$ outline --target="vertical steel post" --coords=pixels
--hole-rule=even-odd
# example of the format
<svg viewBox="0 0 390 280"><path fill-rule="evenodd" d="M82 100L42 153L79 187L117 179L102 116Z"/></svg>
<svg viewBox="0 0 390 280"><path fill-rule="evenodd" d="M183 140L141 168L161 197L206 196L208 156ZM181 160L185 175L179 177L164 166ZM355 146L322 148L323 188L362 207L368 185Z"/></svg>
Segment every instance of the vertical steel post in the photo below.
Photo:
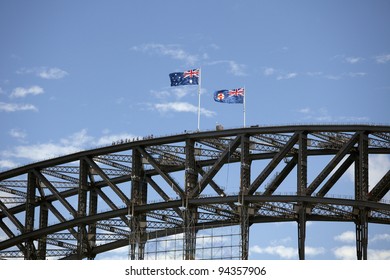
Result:
<svg viewBox="0 0 390 280"><path fill-rule="evenodd" d="M137 149L133 149L132 156L132 165L131 188L131 197L129 207L129 211L130 219L129 223L130 231L130 259L135 260L137 259L142 260L144 259L145 236L146 220L146 215L144 214L136 213L133 208L138 205L146 204L147 198L147 185L146 181L144 177L144 173L141 154Z"/></svg>
<svg viewBox="0 0 390 280"><path fill-rule="evenodd" d="M358 147L358 155L357 159L355 163L355 200L364 201L368 200L368 184L369 180L368 167L369 164L368 159L368 137L367 133L362 132L360 135ZM367 260L368 244L368 212L366 208L359 208L354 210L356 217L355 223L356 227L356 238L357 260Z"/></svg>
<svg viewBox="0 0 390 280"><path fill-rule="evenodd" d="M249 156L250 146L250 141L249 136L243 135L241 138L241 166L240 171L241 175L239 199L240 209L240 218L241 240L241 260L248 260L249 250L249 232L250 228L249 213L249 209L248 204L245 200L245 195L247 195L250 187L251 174L250 170L251 168L250 164L251 164Z"/></svg>
<svg viewBox="0 0 390 280"><path fill-rule="evenodd" d="M37 179L34 173L30 172L28 174L27 193L26 200L25 223L25 232L27 233L33 231L34 227L35 211L35 195L37 187ZM27 240L25 244L25 248L26 250L24 258L29 260L37 258L34 245L32 240Z"/></svg>
<svg viewBox="0 0 390 280"><path fill-rule="evenodd" d="M195 142L191 139L186 139L186 146L185 153L186 151L185 168L185 203L183 212L184 236L184 242L183 246L184 251L183 258L186 260L194 260L196 255L196 234L197 212L197 208L189 204L188 201L192 198L192 194L198 195L197 185L198 179L198 174L196 170L195 148L194 146Z"/></svg>
<svg viewBox="0 0 390 280"><path fill-rule="evenodd" d="M47 238L46 235L42 235L38 241L38 248L37 255L37 259L41 260L45 260L46 259L47 241L46 242ZM40 207L39 226L40 229L46 228L48 225L48 208L46 204L44 202Z"/></svg>
<svg viewBox="0 0 390 280"><path fill-rule="evenodd" d="M88 177L89 165L82 159L80 159L79 168L79 179L78 198L78 202L77 217L82 217L86 216L87 206ZM77 245L78 259L82 259L88 251L88 237L86 228L86 224L78 224L78 239Z"/></svg>
<svg viewBox="0 0 390 280"><path fill-rule="evenodd" d="M298 166L297 169L297 195L302 196L306 196L307 180L307 143L308 139L307 137L307 133L303 132L299 134ZM298 253L300 261L305 259L305 250L306 228L306 207L305 203L299 203L297 206L297 213L298 217L297 221L298 225Z"/></svg>

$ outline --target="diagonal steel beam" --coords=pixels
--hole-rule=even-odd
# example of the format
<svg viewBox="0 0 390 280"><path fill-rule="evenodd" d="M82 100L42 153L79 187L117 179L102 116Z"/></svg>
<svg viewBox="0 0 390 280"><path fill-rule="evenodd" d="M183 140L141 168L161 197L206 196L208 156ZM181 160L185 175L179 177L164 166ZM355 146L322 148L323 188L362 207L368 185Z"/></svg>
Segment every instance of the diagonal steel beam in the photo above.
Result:
<svg viewBox="0 0 390 280"><path fill-rule="evenodd" d="M17 228L22 233L23 233L25 229L21 222L11 213L4 203L0 200L0 209L10 220Z"/></svg>
<svg viewBox="0 0 390 280"><path fill-rule="evenodd" d="M279 186L284 180L291 172L297 164L298 160L297 161L297 156L294 156L286 165L280 173L274 178L270 184L268 184L263 194L264 195L272 195Z"/></svg>
<svg viewBox="0 0 390 280"><path fill-rule="evenodd" d="M116 185L116 184L111 181L110 179L104 172L94 161L87 157L83 158L94 170L107 184L118 196L123 202L126 205L128 205L129 199Z"/></svg>
<svg viewBox="0 0 390 280"><path fill-rule="evenodd" d="M190 196L192 197L195 193L201 194L202 192L212 179L218 172L230 157L230 156L238 147L241 143L241 136L237 136L229 145L217 160L208 172L202 178L199 183L199 190L197 189L193 190L193 191Z"/></svg>
<svg viewBox="0 0 390 280"><path fill-rule="evenodd" d="M159 165L152 156L148 153L147 153L145 149L141 147L136 147L136 148L142 155L153 167L158 173L174 190L182 199L185 195L183 190L175 181L170 175L162 170Z"/></svg>
<svg viewBox="0 0 390 280"><path fill-rule="evenodd" d="M258 188L266 179L280 162L290 151L299 139L299 134L297 131L290 139L286 144L273 158L269 163L263 170L255 180L254 180L249 189L248 194L251 195L255 192Z"/></svg>
<svg viewBox="0 0 390 280"><path fill-rule="evenodd" d="M318 192L317 195L317 197L324 197L327 193L340 178L348 169L354 162L356 156L353 154L351 154L342 164L337 170L331 177L323 186Z"/></svg>
<svg viewBox="0 0 390 280"><path fill-rule="evenodd" d="M69 212L76 218L77 212L73 207L57 190L51 183L42 173L37 170L34 169L33 172L38 178L53 194Z"/></svg>
<svg viewBox="0 0 390 280"><path fill-rule="evenodd" d="M374 187L368 194L369 200L376 201L378 201L384 197L390 189L390 169Z"/></svg>
<svg viewBox="0 0 390 280"><path fill-rule="evenodd" d="M350 139L350 140L343 145L343 146L328 164L321 172L313 181L309 186L306 191L306 195L311 195L319 186L341 161L347 153L349 153L359 139L359 137L360 133L355 133Z"/></svg>

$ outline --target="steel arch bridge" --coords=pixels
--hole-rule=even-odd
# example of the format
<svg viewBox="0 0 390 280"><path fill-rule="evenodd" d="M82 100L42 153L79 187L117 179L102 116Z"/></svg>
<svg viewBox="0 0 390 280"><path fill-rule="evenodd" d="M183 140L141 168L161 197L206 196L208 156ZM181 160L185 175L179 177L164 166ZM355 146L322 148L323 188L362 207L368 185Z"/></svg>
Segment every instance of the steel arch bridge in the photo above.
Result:
<svg viewBox="0 0 390 280"><path fill-rule="evenodd" d="M390 126L374 125L298 125L294 126L254 126L246 128L188 133L155 138L151 136L140 139L123 139L108 146L67 155L27 165L0 173L0 258L44 259L48 258L69 259L94 259L96 255L129 245L129 259L145 259L145 243L155 238L181 233L183 237L183 259L196 259L196 236L199 228L215 228L234 224L240 228L240 259L248 259L250 226L255 223L296 221L298 231L298 255L300 259L305 259L306 221L342 221L354 223L356 228L356 249L357 259L367 259L368 237L368 223L390 224L390 204L382 199L390 190L390 169L375 186L369 186L369 154L390 154ZM351 166L354 170L354 184L342 190L351 197L338 198L330 194L342 176ZM236 185L232 186L231 193L218 181L221 171L230 167L236 169ZM312 173L311 163L313 158L323 158L325 165ZM279 193L280 186L293 176L294 182L289 184L292 189L290 193Z"/></svg>

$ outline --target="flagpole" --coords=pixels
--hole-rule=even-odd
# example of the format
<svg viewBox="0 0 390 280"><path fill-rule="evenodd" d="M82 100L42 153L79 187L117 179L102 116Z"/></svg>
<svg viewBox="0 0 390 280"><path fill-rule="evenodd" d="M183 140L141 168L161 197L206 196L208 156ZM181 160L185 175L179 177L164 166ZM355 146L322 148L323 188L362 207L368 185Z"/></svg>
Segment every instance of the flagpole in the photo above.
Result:
<svg viewBox="0 0 390 280"><path fill-rule="evenodd" d="M200 102L201 98L200 100L201 88L201 68L199 68L199 72L198 89L198 125L197 130L200 131Z"/></svg>
<svg viewBox="0 0 390 280"><path fill-rule="evenodd" d="M246 89L244 85L244 95L243 106L244 122L244 129L246 126Z"/></svg>

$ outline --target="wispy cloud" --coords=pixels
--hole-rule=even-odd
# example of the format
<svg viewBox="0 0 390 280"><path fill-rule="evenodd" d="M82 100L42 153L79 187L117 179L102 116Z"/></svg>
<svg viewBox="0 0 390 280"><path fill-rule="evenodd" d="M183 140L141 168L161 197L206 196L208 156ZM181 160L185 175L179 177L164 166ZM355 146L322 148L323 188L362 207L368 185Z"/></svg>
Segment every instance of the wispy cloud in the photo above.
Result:
<svg viewBox="0 0 390 280"><path fill-rule="evenodd" d="M298 76L298 73L294 72L291 72L286 74L280 75L278 75L277 80L281 80L292 79Z"/></svg>
<svg viewBox="0 0 390 280"><path fill-rule="evenodd" d="M373 236L370 240L370 242L385 241L390 242L390 234L384 233L386 234L377 234Z"/></svg>
<svg viewBox="0 0 390 280"><path fill-rule="evenodd" d="M280 258L285 259L293 259L298 257L298 252L297 248L281 245L271 246L261 247L257 245L255 245L249 248L250 253L263 254L267 254L277 256ZM306 256L315 256L319 255L324 254L326 250L322 247L314 247L306 246L305 248L305 252Z"/></svg>
<svg viewBox="0 0 390 280"><path fill-rule="evenodd" d="M298 74L297 72L287 72L283 70L272 68L274 67L265 67L263 70L263 75L267 77L276 77L277 80L286 80L295 78L299 75Z"/></svg>
<svg viewBox="0 0 390 280"><path fill-rule="evenodd" d="M375 57L376 62L382 64L384 64L390 62L390 54L382 54L384 55L379 55Z"/></svg>
<svg viewBox="0 0 390 280"><path fill-rule="evenodd" d="M170 45L160 44L148 43L150 44L145 44L138 46L133 46L130 50L137 51L138 51L151 54L155 54L169 57L173 59L179 60L184 62L188 65L192 66L196 64L199 60L199 56L197 55L191 54L189 53L178 45Z"/></svg>
<svg viewBox="0 0 390 280"><path fill-rule="evenodd" d="M10 160L0 160L0 169L11 169L17 167L17 164L14 162Z"/></svg>
<svg viewBox="0 0 390 280"><path fill-rule="evenodd" d="M28 88L20 87L15 88L12 92L10 96L12 98L22 98L27 96L28 95L36 95L43 94L44 92L43 88L35 85Z"/></svg>
<svg viewBox="0 0 390 280"><path fill-rule="evenodd" d="M49 80L56 79L61 79L68 75L69 75L69 73L57 67L37 67L33 68L22 68L15 72L18 74L33 74L41 78L46 79L51 79Z"/></svg>
<svg viewBox="0 0 390 280"><path fill-rule="evenodd" d="M43 143L24 145L18 145L11 149L0 152L3 162L0 164L5 168L7 167L11 168L17 165L13 162L20 160L25 161L38 161L58 156L72 153L92 147L108 145L112 144L114 142L126 139L133 139L137 136L128 133L108 134L97 138L88 134L86 129L83 129L59 140L54 142L54 141Z"/></svg>
<svg viewBox="0 0 390 280"><path fill-rule="evenodd" d="M215 61L211 61L205 64L209 65L226 64L227 64L229 68L228 67L228 72L234 75L235 76L247 76L246 70L246 66L245 64L241 64L233 60L217 60Z"/></svg>
<svg viewBox="0 0 390 280"><path fill-rule="evenodd" d="M346 57L345 56L344 61L350 64L355 64L364 60L363 58L359 57Z"/></svg>
<svg viewBox="0 0 390 280"><path fill-rule="evenodd" d="M27 111L33 111L37 112L38 110L38 108L31 104L22 104L8 103L0 102L0 112L8 112Z"/></svg>
<svg viewBox="0 0 390 280"><path fill-rule="evenodd" d="M162 113L170 112L189 113L197 113L198 111L198 107L186 102L169 102L167 103L160 103L152 105L154 109ZM201 108L200 111L201 114L207 117L212 117L216 115L216 113L212 111L208 110L204 108Z"/></svg>
<svg viewBox="0 0 390 280"><path fill-rule="evenodd" d="M356 233L352 231L348 231L341 233L341 234L334 237L334 240L347 243L354 243L356 240Z"/></svg>
<svg viewBox="0 0 390 280"><path fill-rule="evenodd" d="M9 135L14 138L21 140L25 139L27 135L25 131L17 128L14 128L9 131Z"/></svg>
<svg viewBox="0 0 390 280"><path fill-rule="evenodd" d="M356 260L356 247L354 246L344 246L340 247L333 248L333 252L334 256L338 259L347 260ZM368 259L371 260L390 260L390 250L382 250L368 249Z"/></svg>
<svg viewBox="0 0 390 280"><path fill-rule="evenodd" d="M61 69L57 68L46 68L48 69L43 69L37 72L37 75L42 78L45 79L61 79L68 75L69 74L65 71Z"/></svg>
<svg viewBox="0 0 390 280"><path fill-rule="evenodd" d="M341 122L350 123L365 122L369 121L369 117L359 116L335 116L330 113L327 108L323 108L325 107L315 109L308 107L303 107L305 108L298 109L297 112L303 115L303 120L309 121L328 122Z"/></svg>
<svg viewBox="0 0 390 280"><path fill-rule="evenodd" d="M276 71L275 69L271 67L268 67L264 69L263 73L265 76L269 76L273 75Z"/></svg>

